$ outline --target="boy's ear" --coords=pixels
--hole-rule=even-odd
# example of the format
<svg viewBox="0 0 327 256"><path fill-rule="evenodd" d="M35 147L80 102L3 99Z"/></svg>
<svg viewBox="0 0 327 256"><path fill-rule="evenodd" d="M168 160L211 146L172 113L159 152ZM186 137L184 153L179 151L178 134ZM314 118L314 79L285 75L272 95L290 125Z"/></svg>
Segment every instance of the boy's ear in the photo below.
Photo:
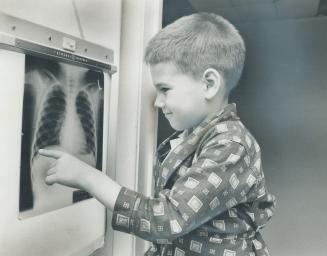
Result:
<svg viewBox="0 0 327 256"><path fill-rule="evenodd" d="M206 86L205 89L205 97L208 101L209 100L215 97L221 88L222 86L222 78L220 74L216 69L212 68L209 68L205 70L203 74L203 80Z"/></svg>

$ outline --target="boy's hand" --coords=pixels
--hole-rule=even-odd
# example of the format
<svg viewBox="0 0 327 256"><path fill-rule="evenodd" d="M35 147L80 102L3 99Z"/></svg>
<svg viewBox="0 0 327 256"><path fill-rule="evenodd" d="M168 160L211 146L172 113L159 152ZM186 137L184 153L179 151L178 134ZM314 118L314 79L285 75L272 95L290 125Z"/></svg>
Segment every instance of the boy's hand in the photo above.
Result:
<svg viewBox="0 0 327 256"><path fill-rule="evenodd" d="M51 150L41 149L37 152L43 156L53 158L55 161L51 165L50 169L47 171L45 180L46 184L51 185L57 183L67 186L76 188L83 189L83 183L86 179L89 172L93 170L93 168L75 157L67 153L61 151L55 150Z"/></svg>

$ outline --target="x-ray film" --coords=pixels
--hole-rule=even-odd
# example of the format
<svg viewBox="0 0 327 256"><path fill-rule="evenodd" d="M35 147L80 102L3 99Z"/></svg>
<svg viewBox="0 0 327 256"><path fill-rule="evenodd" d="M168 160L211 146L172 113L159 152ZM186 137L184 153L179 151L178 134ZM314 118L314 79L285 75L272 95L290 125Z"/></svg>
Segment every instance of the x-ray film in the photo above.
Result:
<svg viewBox="0 0 327 256"><path fill-rule="evenodd" d="M20 195L20 214L28 216L33 216L67 206L90 197L86 192L56 184L50 186L45 183L46 172L49 168L53 159L47 158L38 154L38 149L55 149L70 153L88 164L101 170L102 166L103 128L103 103L104 77L101 71L86 68L79 66L42 58L26 54L25 63L25 76L22 129L21 160Z"/></svg>

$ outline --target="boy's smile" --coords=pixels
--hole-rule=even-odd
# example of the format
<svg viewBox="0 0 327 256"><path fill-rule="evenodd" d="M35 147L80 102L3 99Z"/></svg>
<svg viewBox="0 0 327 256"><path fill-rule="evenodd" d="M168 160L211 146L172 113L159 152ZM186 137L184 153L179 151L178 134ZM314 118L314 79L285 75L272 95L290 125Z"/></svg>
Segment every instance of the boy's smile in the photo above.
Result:
<svg viewBox="0 0 327 256"><path fill-rule="evenodd" d="M195 80L193 76L180 72L173 63L159 63L150 67L153 82L157 90L157 94L155 102L155 106L162 109L163 113L170 123L171 126L176 130L183 130L193 128L203 121L209 113L207 103L205 97L205 84L200 80Z"/></svg>

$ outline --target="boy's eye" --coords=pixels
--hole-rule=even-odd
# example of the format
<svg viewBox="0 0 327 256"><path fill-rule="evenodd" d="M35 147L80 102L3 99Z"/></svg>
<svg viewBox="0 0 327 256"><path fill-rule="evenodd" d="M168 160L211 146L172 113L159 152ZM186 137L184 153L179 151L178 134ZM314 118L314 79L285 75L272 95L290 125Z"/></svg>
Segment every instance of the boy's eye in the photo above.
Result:
<svg viewBox="0 0 327 256"><path fill-rule="evenodd" d="M161 90L159 91L164 93L168 91L169 89L170 88L162 87L159 89Z"/></svg>

